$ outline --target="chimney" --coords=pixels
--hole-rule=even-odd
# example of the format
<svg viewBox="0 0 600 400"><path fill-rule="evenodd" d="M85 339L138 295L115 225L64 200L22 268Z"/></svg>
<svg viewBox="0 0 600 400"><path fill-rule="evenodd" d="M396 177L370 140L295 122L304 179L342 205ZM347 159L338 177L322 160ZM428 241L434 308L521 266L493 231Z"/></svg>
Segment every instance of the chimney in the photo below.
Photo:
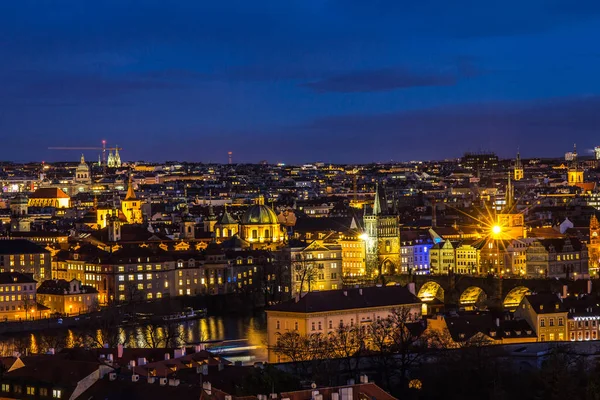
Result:
<svg viewBox="0 0 600 400"><path fill-rule="evenodd" d="M120 359L123 357L123 346L122 344L118 344L117 349L117 358Z"/></svg>
<svg viewBox="0 0 600 400"><path fill-rule="evenodd" d="M147 361L146 363L146 358L144 357L140 358L138 358L138 365L141 366L146 365Z"/></svg>
<svg viewBox="0 0 600 400"><path fill-rule="evenodd" d="M203 390L209 395L213 394L212 393L212 387L210 382L203 382Z"/></svg>
<svg viewBox="0 0 600 400"><path fill-rule="evenodd" d="M359 379L361 384L365 384L369 382L368 376L365 374L361 374L363 375L360 375Z"/></svg>
<svg viewBox="0 0 600 400"><path fill-rule="evenodd" d="M567 285L563 285L562 290L562 298L567 298L568 296L568 287Z"/></svg>
<svg viewBox="0 0 600 400"><path fill-rule="evenodd" d="M164 358L164 360L169 360L170 358L170 353L165 353Z"/></svg>
<svg viewBox="0 0 600 400"><path fill-rule="evenodd" d="M179 349L175 349L174 356L174 358L178 358L182 357L186 355L186 352L185 347L183 347Z"/></svg>
<svg viewBox="0 0 600 400"><path fill-rule="evenodd" d="M592 290L592 283L591 279L588 279L587 282L587 293L590 294L591 294Z"/></svg>
<svg viewBox="0 0 600 400"><path fill-rule="evenodd" d="M359 288L359 295L361 295L362 297L363 293L363 289L361 288Z"/></svg>
<svg viewBox="0 0 600 400"><path fill-rule="evenodd" d="M500 327L500 319L498 318L497 317L495 321L496 327Z"/></svg>
<svg viewBox="0 0 600 400"><path fill-rule="evenodd" d="M348 294L347 290L344 290L343 293L344 296L347 296Z"/></svg>
<svg viewBox="0 0 600 400"><path fill-rule="evenodd" d="M109 362L113 362L114 361L114 357L112 353L108 353L110 354L107 354L106 358Z"/></svg>
<svg viewBox="0 0 600 400"><path fill-rule="evenodd" d="M195 352L198 353L198 352L206 350L206 348L205 344L198 344L194 346Z"/></svg>
<svg viewBox="0 0 600 400"><path fill-rule="evenodd" d="M407 288L411 294L415 295L416 297L416 287L414 282L411 282L407 284Z"/></svg>
<svg viewBox="0 0 600 400"><path fill-rule="evenodd" d="M130 360L129 365L130 368L134 368L136 365L136 361L134 360Z"/></svg>

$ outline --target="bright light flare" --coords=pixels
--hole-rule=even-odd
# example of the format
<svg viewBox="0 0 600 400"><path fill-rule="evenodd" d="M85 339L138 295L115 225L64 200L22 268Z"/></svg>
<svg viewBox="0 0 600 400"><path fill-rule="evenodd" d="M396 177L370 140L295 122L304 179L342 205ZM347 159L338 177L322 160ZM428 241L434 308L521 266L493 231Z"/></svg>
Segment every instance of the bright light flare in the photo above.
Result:
<svg viewBox="0 0 600 400"><path fill-rule="evenodd" d="M369 238L368 234L364 233L360 235L359 238L364 241L367 241Z"/></svg>
<svg viewBox="0 0 600 400"><path fill-rule="evenodd" d="M497 225L494 225L492 228L492 233L495 235L499 235L502 231L502 230L501 226Z"/></svg>

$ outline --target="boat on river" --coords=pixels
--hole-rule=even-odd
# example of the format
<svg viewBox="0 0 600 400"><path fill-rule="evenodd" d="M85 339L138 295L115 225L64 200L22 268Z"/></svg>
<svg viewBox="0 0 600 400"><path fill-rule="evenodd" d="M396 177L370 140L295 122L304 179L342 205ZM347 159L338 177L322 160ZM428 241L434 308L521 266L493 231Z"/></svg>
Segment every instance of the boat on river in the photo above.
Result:
<svg viewBox="0 0 600 400"><path fill-rule="evenodd" d="M188 307L181 312L164 316L161 318L165 322L181 322L190 320L199 319L205 317L207 313L206 309L195 310Z"/></svg>

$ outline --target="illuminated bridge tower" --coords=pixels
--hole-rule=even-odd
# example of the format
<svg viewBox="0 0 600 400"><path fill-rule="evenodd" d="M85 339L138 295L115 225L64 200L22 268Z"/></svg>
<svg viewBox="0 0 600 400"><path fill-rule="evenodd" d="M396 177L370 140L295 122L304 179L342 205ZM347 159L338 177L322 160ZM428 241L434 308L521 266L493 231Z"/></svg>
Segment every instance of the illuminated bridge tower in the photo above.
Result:
<svg viewBox="0 0 600 400"><path fill-rule="evenodd" d="M521 159L520 154L518 150L517 155L515 162L514 171L513 177L515 181L518 181L524 178L524 170Z"/></svg>
<svg viewBox="0 0 600 400"><path fill-rule="evenodd" d="M377 185L373 207L370 213L364 216L364 220L366 235L366 274L368 278L373 278L380 274L387 275L394 275L400 273L400 236L397 217L389 213L387 203L384 192L379 190L379 185Z"/></svg>

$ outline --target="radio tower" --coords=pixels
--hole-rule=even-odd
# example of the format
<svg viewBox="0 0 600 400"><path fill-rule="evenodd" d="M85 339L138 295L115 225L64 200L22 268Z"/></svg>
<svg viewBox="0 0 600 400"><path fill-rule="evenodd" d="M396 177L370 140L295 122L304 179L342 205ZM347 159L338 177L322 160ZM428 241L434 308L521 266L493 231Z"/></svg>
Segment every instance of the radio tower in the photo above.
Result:
<svg viewBox="0 0 600 400"><path fill-rule="evenodd" d="M231 165L232 163L232 153L233 155L232 151L229 151L228 154L228 164Z"/></svg>

